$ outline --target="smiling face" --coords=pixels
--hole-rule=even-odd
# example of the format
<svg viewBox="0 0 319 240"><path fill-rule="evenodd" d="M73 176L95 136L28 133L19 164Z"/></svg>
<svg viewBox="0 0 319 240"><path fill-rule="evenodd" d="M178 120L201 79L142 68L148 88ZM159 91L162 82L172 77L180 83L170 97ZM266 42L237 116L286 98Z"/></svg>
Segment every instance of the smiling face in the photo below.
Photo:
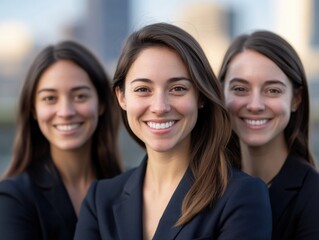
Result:
<svg viewBox="0 0 319 240"><path fill-rule="evenodd" d="M198 102L198 94L190 78L187 70L184 64L178 55L173 51L165 47L150 47L143 50L138 56L131 66L125 80L125 88L122 92L117 86L116 93L121 107L126 111L129 125L136 136L144 142L148 151L165 152L177 150L186 151L190 146L191 132L195 125L197 120Z"/></svg>
<svg viewBox="0 0 319 240"><path fill-rule="evenodd" d="M250 146L262 146L270 143L270 145L279 143L284 144L284 131L290 119L291 112L296 110L300 102L300 96L294 96L293 86L291 82L283 72L276 64L266 57L252 50L245 50L234 57L231 61L225 78L224 89L227 107L231 113L234 130L239 137L242 144Z"/></svg>
<svg viewBox="0 0 319 240"><path fill-rule="evenodd" d="M95 88L90 80L88 75L82 68L70 61L64 60L60 60L48 68L41 76L37 85L35 93L35 110L34 115L42 132L49 142L52 151L78 150L84 147L90 146L91 137L96 128L98 122L99 114L98 96Z"/></svg>

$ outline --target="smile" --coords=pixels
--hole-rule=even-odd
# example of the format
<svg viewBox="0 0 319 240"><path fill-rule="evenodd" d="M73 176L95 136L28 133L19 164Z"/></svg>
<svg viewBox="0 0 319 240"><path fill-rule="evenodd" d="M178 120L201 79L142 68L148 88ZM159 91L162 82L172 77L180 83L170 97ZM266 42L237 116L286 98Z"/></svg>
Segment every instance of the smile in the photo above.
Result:
<svg viewBox="0 0 319 240"><path fill-rule="evenodd" d="M254 120L248 119L244 119L245 122L249 125L256 126L260 126L265 124L269 121L266 119Z"/></svg>
<svg viewBox="0 0 319 240"><path fill-rule="evenodd" d="M162 129L166 129L172 127L175 123L175 121L170 121L162 123L151 122L147 122L147 124L150 128L158 130Z"/></svg>
<svg viewBox="0 0 319 240"><path fill-rule="evenodd" d="M56 128L61 131L70 131L79 127L81 125L79 124L70 124L66 125L56 125Z"/></svg>

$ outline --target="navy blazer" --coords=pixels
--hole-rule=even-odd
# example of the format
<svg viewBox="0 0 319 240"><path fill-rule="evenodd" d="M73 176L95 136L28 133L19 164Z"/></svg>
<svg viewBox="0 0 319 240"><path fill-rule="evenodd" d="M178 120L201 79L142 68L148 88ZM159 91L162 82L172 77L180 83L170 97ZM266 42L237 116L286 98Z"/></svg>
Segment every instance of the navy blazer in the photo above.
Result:
<svg viewBox="0 0 319 240"><path fill-rule="evenodd" d="M0 240L35 240L39 239L44 240L62 240L73 239L77 218L76 214L68 194L60 178L58 173L51 160L45 160L33 166L26 172L18 176L1 181L0 186Z"/></svg>
<svg viewBox="0 0 319 240"><path fill-rule="evenodd" d="M192 175L190 170L188 169L178 186L168 204L161 218L154 236L153 240L164 240L177 239L181 240L196 239L234 240L238 239L251 240L267 240L271 239L271 209L269 199L268 190L264 183L260 180L249 176L237 170L232 169L228 187L225 193L212 207L208 207L196 216L188 223L182 226L174 227L181 213L181 207L183 199L190 188L192 184ZM146 166L146 160L139 167L122 174L112 179L96 181L92 185L82 205L75 235L75 240L96 240L100 239L109 240L115 240L119 239L126 240L139 240L143 239L142 201L142 194L143 182Z"/></svg>
<svg viewBox="0 0 319 240"><path fill-rule="evenodd" d="M319 175L313 167L297 155L289 155L281 170L274 180L269 190L270 198L273 211L273 239L276 240L319 240Z"/></svg>

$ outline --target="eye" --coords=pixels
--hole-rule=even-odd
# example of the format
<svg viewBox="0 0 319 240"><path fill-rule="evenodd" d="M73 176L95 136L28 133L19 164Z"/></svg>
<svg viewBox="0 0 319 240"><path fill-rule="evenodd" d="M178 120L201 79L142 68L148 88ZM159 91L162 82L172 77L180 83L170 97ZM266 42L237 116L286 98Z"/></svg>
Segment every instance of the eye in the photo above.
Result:
<svg viewBox="0 0 319 240"><path fill-rule="evenodd" d="M134 94L135 93L139 96L147 96L151 93L151 89L148 87L143 86L139 86L139 87L134 88L133 92L134 90Z"/></svg>
<svg viewBox="0 0 319 240"><path fill-rule="evenodd" d="M76 101L81 102L82 102L89 98L90 97L86 94L76 94L78 95L74 95L76 96L74 97Z"/></svg>
<svg viewBox="0 0 319 240"><path fill-rule="evenodd" d="M41 98L41 101L46 102L44 103L50 104L55 103L57 101L57 97L53 96L45 96Z"/></svg>
<svg viewBox="0 0 319 240"><path fill-rule="evenodd" d="M229 89L233 92L234 92L235 95L244 95L248 92L248 88L247 88L243 86L234 86Z"/></svg>
<svg viewBox="0 0 319 240"><path fill-rule="evenodd" d="M149 92L149 89L145 87L139 87L137 88L133 91L138 92L143 92L141 93L145 92Z"/></svg>
<svg viewBox="0 0 319 240"><path fill-rule="evenodd" d="M265 90L265 93L270 96L276 96L280 95L283 91L281 89L277 88L269 88Z"/></svg>
<svg viewBox="0 0 319 240"><path fill-rule="evenodd" d="M243 87L233 87L232 90L236 92L243 92L247 90Z"/></svg>
<svg viewBox="0 0 319 240"><path fill-rule="evenodd" d="M186 87L178 86L175 87L171 89L173 90L170 91L177 92L185 91L188 89Z"/></svg>

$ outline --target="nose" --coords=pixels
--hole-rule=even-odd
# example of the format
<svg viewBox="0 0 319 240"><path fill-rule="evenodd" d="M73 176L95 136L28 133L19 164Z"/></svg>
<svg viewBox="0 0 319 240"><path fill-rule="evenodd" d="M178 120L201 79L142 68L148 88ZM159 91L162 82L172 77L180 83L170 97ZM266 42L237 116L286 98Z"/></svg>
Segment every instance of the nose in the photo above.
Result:
<svg viewBox="0 0 319 240"><path fill-rule="evenodd" d="M74 104L70 100L66 99L62 99L64 100L61 100L57 107L58 107L57 112L57 116L66 118L74 116L76 111L75 110Z"/></svg>
<svg viewBox="0 0 319 240"><path fill-rule="evenodd" d="M255 112L259 112L265 110L265 106L263 98L260 93L254 92L256 93L252 93L249 99L248 98L247 109L250 111Z"/></svg>
<svg viewBox="0 0 319 240"><path fill-rule="evenodd" d="M154 94L151 104L150 109L153 113L160 114L158 115L163 114L168 112L172 109L171 108L168 97L165 93L159 93L155 95Z"/></svg>

